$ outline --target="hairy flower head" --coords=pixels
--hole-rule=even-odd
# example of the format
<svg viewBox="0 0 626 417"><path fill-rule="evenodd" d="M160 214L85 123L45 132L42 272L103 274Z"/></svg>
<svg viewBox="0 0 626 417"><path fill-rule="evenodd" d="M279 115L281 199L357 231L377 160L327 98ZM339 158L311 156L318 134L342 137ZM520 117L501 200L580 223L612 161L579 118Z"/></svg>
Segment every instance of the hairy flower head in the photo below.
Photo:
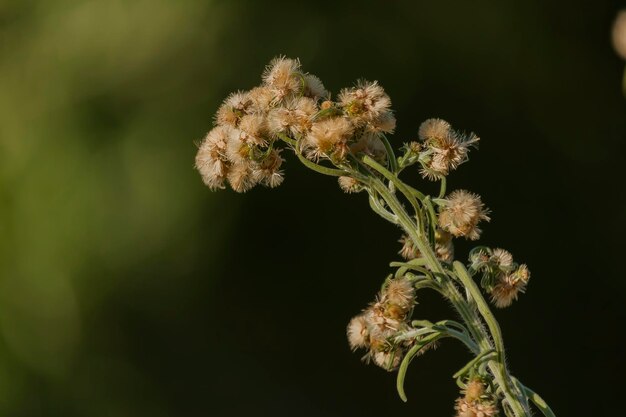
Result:
<svg viewBox="0 0 626 417"><path fill-rule="evenodd" d="M235 127L237 127L242 117L246 115L252 104L248 92L239 91L229 95L225 100L216 113L215 120L216 124L221 125L229 125Z"/></svg>
<svg viewBox="0 0 626 417"><path fill-rule="evenodd" d="M339 176L338 181L339 187L346 193L354 193L362 191L364 189L362 184L357 180L351 177L347 176Z"/></svg>
<svg viewBox="0 0 626 417"><path fill-rule="evenodd" d="M438 179L447 175L450 171L455 169L467 160L467 155L471 146L476 146L479 139L475 134L464 135L452 129L449 123L441 119L432 118L423 122L419 129L419 137L424 143L427 150L427 157L423 163L421 172L424 178Z"/></svg>
<svg viewBox="0 0 626 417"><path fill-rule="evenodd" d="M268 115L268 123L270 131L275 134L281 133L298 137L308 132L312 126L312 117L318 110L316 103L313 99L306 97L300 97L287 100L283 106L277 107L271 110Z"/></svg>
<svg viewBox="0 0 626 417"><path fill-rule="evenodd" d="M338 101L345 113L353 122L357 126L368 126L376 131L391 132L395 129L395 118L391 111L391 100L384 90L376 81L371 82L360 80L355 87L342 89L338 97Z"/></svg>
<svg viewBox="0 0 626 417"><path fill-rule="evenodd" d="M489 210L485 208L479 196L464 190L458 190L453 192L446 198L446 202L439 215L439 225L443 229L458 237L463 236L469 239L474 240L479 239L481 231L478 227L478 223L482 220L489 221Z"/></svg>
<svg viewBox="0 0 626 417"><path fill-rule="evenodd" d="M364 315L360 315L353 318L349 323L347 327L347 334L348 340L350 347L353 351L359 348L363 348L368 347L369 343L369 332L367 319Z"/></svg>
<svg viewBox="0 0 626 417"><path fill-rule="evenodd" d="M521 264L516 270L509 274L501 273L498 278L490 293L492 301L496 307L501 308L510 306L517 298L519 293L524 293L530 277L530 272L525 264Z"/></svg>
<svg viewBox="0 0 626 417"><path fill-rule="evenodd" d="M299 59L291 59L283 56L279 56L271 61L269 65L267 66L262 78L267 87L271 89L275 96L275 100L279 101L290 95L301 91L303 84L303 77L301 70Z"/></svg>
<svg viewBox="0 0 626 417"><path fill-rule="evenodd" d="M212 189L224 188L224 181L229 171L230 163L226 155L228 142L233 129L228 125L217 126L208 133L200 145L195 160L195 166L201 175L203 182Z"/></svg>
<svg viewBox="0 0 626 417"><path fill-rule="evenodd" d="M455 417L492 417L498 415L498 410L494 403L490 401L469 401L464 398L458 398L455 405L456 415Z"/></svg>
<svg viewBox="0 0 626 417"><path fill-rule="evenodd" d="M312 125L311 130L305 138L304 146L308 151L306 155L314 159L318 159L323 156L330 157L333 153L338 152L341 159L348 151L347 142L354 130L353 126L346 118L340 117L335 117L317 121Z"/></svg>

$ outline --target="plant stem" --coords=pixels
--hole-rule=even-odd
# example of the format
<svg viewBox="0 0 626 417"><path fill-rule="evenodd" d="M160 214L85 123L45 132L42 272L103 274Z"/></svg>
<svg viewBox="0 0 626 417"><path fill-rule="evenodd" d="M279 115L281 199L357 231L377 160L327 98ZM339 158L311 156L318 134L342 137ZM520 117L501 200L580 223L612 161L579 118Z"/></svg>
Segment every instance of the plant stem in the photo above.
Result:
<svg viewBox="0 0 626 417"><path fill-rule="evenodd" d="M479 345L482 351L491 350L493 347L485 330L476 313L463 298L454 284L448 277L444 269L431 248L421 235L416 225L397 199L378 178L370 178L370 186L374 188L386 202L390 209L396 216L401 226L415 244L431 270L441 280L449 299L467 324L472 336ZM469 278L476 292L469 287L473 298L479 307L479 310L487 322L495 342L498 355L497 359L489 361L489 367L497 383L503 390L507 403L512 409L516 417L526 417L531 415L521 398L522 394L515 389L509 376L504 363L504 351L502 339L499 327L475 283Z"/></svg>

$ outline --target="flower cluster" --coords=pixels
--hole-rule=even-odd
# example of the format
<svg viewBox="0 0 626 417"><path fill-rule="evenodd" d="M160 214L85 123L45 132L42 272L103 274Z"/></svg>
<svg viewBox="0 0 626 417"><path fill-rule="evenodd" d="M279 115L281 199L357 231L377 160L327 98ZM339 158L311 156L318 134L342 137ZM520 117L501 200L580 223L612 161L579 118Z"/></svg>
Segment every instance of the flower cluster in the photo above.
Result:
<svg viewBox="0 0 626 417"><path fill-rule="evenodd" d="M215 126L206 136L199 146L195 164L205 184L212 189L224 188L226 181L235 191L244 192L258 184L273 187L280 185L283 180L280 139L297 141L298 152L315 161L325 158L340 164L350 154L365 154L382 161L387 155L378 135L394 132L395 122L389 97L377 82L359 81L355 87L342 89L336 102L329 101L330 95L319 78L314 75L303 72L299 60L279 57L269 64L262 76L262 84L248 91L239 91L228 96L216 113ZM344 181L341 185L344 190L352 193L359 188Z"/></svg>
<svg viewBox="0 0 626 417"><path fill-rule="evenodd" d="M506 250L499 248L492 249L487 247L477 247L470 252L470 271L477 273L482 273L481 285L487 293L489 293L492 301L496 307L501 308L510 306L513 301L517 299L519 293L524 293L530 278L530 272L528 268L524 263L520 265L514 262L511 254Z"/></svg>
<svg viewBox="0 0 626 417"><path fill-rule="evenodd" d="M409 343L398 343L394 340L396 335L409 329L410 325L408 321L415 302L415 290L411 281L405 278L388 280L374 302L359 315L353 318L348 325L347 334L350 347L354 350L361 348L368 350L363 358L367 363L371 360L377 365L387 370L393 370L398 366Z"/></svg>

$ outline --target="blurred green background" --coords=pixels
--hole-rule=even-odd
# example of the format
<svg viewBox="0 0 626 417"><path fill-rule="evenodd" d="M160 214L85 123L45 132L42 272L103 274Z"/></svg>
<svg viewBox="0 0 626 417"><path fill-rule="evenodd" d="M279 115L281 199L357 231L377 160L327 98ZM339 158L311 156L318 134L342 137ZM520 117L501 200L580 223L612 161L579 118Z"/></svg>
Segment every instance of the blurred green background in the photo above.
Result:
<svg viewBox="0 0 626 417"><path fill-rule="evenodd" d="M395 415L450 416L457 391L450 375L470 359L462 347L449 342L413 363L407 379L408 404L401 403L395 392L394 375L359 362L359 355L349 352L344 333L347 321L371 300L397 251L398 231L369 211L364 195L344 196L333 180L309 173L290 157L284 185L275 190L259 188L241 196L229 191L210 193L193 168L196 142L203 137L221 100L231 91L255 87L265 64L278 53L300 58L306 70L318 75L334 93L358 78L378 79L393 99L399 122L395 143L415 138L421 120L438 116L482 136L481 150L449 179L450 186L478 191L494 214L482 238L485 244L509 248L518 259L528 263L533 274L528 293L509 310L498 311L513 373L544 396L560 416L621 415L626 363L624 352L626 281L622 265L626 224L625 162L626 104L619 87L624 63L611 51L610 25L621 4L615 1L526 2L476 1L377 1L341 2L153 0L0 0L0 414L7 416L365 416ZM422 294L416 315L431 320L451 317L446 304L430 293ZM470 245L460 243L457 254L463 258Z"/></svg>

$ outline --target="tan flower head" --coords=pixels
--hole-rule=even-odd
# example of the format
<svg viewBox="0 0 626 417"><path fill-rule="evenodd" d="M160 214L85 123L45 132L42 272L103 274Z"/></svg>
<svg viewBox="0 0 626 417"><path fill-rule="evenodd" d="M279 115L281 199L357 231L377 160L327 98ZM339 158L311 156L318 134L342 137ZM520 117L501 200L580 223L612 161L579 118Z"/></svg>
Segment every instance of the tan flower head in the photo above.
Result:
<svg viewBox="0 0 626 417"><path fill-rule="evenodd" d="M260 183L271 188L276 187L283 183L284 177L280 168L284 160L280 155L280 150L273 149L265 158L252 164L252 175L253 179L256 183Z"/></svg>
<svg viewBox="0 0 626 417"><path fill-rule="evenodd" d="M229 95L225 100L218 110L215 119L217 125L229 125L235 127L237 127L241 118L246 115L252 104L248 92L239 91Z"/></svg>
<svg viewBox="0 0 626 417"><path fill-rule="evenodd" d="M530 272L525 264L521 264L514 272L507 274L503 273L499 275L497 280L490 293L492 301L496 307L501 308L507 307L511 305L513 301L517 300L519 293L524 293L530 277Z"/></svg>
<svg viewBox="0 0 626 417"><path fill-rule="evenodd" d="M313 124L311 130L306 137L304 146L308 151L306 155L314 159L318 159L323 156L330 157L334 152L338 151L344 155L347 151L347 142L354 130L353 126L346 118L340 117L335 117L318 121Z"/></svg>
<svg viewBox="0 0 626 417"><path fill-rule="evenodd" d="M363 348L368 347L370 342L369 337L368 323L364 315L360 315L353 318L349 323L347 329L347 334L348 340L350 347L353 351L359 348Z"/></svg>
<svg viewBox="0 0 626 417"><path fill-rule="evenodd" d="M282 133L296 137L299 137L307 133L312 128L312 117L317 113L318 109L316 103L313 99L306 97L288 99L283 106L277 107L271 110L268 115L268 124L270 131L274 134Z"/></svg>
<svg viewBox="0 0 626 417"><path fill-rule="evenodd" d="M266 114L270 110L273 103L275 99L275 95L269 87L265 86L258 86L249 91L248 96L250 102L249 106L247 110L254 113L261 114Z"/></svg>
<svg viewBox="0 0 626 417"><path fill-rule="evenodd" d="M469 239L474 240L479 239L481 230L478 227L478 223L482 220L489 221L489 210L485 208L479 196L475 194L462 190L458 190L453 192L446 198L447 202L441 211L439 217L439 223L440 227L457 237L464 236Z"/></svg>
<svg viewBox="0 0 626 417"><path fill-rule="evenodd" d="M391 100L384 90L376 81L372 82L362 80L354 87L341 90L338 99L339 104L343 107L345 113L353 122L357 126L369 125L373 130L387 132L392 132L395 127L395 119L391 111Z"/></svg>
<svg viewBox="0 0 626 417"><path fill-rule="evenodd" d="M241 160L232 164L227 176L228 181L234 191L239 192L245 192L255 186L256 182L253 176L251 166L251 162L246 160Z"/></svg>
<svg viewBox="0 0 626 417"><path fill-rule="evenodd" d="M357 180L351 177L347 176L340 176L338 179L339 186L344 192L349 193L354 193L359 192L363 190L363 185Z"/></svg>
<svg viewBox="0 0 626 417"><path fill-rule="evenodd" d="M274 93L275 100L279 101L290 95L301 91L304 81L301 71L300 63L298 59L292 59L280 56L271 61L269 65L267 66L262 78L267 87Z"/></svg>
<svg viewBox="0 0 626 417"><path fill-rule="evenodd" d="M315 100L326 98L329 96L329 92L325 88L321 80L317 76L310 74L304 75L305 86L303 94L307 97L311 98Z"/></svg>
<svg viewBox="0 0 626 417"><path fill-rule="evenodd" d="M456 402L455 408L456 412L456 417L492 417L498 415L498 410L496 406L492 402L488 401L469 401L463 398L459 398Z"/></svg>
<svg viewBox="0 0 626 417"><path fill-rule="evenodd" d="M405 312L412 308L415 303L415 289L411 281L405 278L397 278L389 281L385 287L383 293L383 297L387 302L388 304L397 306Z"/></svg>
<svg viewBox="0 0 626 417"><path fill-rule="evenodd" d="M428 150L429 157L424 163L421 172L423 177L431 179L438 179L447 175L450 171L455 169L467 160L467 155L471 146L475 146L480 139L474 134L464 135L457 132L452 129L449 123L441 119L428 119L419 127L419 136Z"/></svg>
<svg viewBox="0 0 626 417"><path fill-rule="evenodd" d="M195 160L195 166L201 175L204 183L212 189L224 188L224 180L229 172L230 163L226 155L227 145L233 129L226 124L225 126L218 126L211 130L206 136L199 147Z"/></svg>

